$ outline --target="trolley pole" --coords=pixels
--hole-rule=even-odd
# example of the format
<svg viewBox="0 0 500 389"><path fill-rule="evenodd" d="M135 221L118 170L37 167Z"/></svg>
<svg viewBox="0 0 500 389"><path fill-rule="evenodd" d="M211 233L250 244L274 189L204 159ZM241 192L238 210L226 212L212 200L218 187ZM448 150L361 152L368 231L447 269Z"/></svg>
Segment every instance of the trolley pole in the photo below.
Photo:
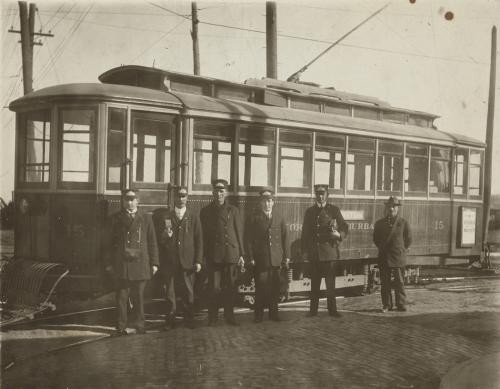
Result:
<svg viewBox="0 0 500 389"><path fill-rule="evenodd" d="M277 15L276 2L266 1L266 47L267 75L268 78L276 79L278 78L277 69L277 22L276 24Z"/></svg>
<svg viewBox="0 0 500 389"><path fill-rule="evenodd" d="M497 30L495 25L492 30L491 57L490 72L489 95L487 120L486 139L485 164L484 185L484 204L483 227L483 247L487 247L487 238L489 226L489 220L491 201L491 191L492 169L493 148L494 144L493 139L494 125L495 94L496 80L496 62L497 40ZM486 264L488 267L490 263L488 259Z"/></svg>
<svg viewBox="0 0 500 389"><path fill-rule="evenodd" d="M192 1L192 29L191 34L193 41L193 49L194 71L194 75L200 75L200 63L199 51L198 28L198 24L199 24L197 12L197 3Z"/></svg>
<svg viewBox="0 0 500 389"><path fill-rule="evenodd" d="M29 21L27 3L23 1L19 1L20 18L21 40L22 52L23 74L23 78L24 94L27 95L33 91L32 85L33 75L32 48L30 44L31 40L30 35L30 25ZM33 17L33 24L34 22L34 15Z"/></svg>

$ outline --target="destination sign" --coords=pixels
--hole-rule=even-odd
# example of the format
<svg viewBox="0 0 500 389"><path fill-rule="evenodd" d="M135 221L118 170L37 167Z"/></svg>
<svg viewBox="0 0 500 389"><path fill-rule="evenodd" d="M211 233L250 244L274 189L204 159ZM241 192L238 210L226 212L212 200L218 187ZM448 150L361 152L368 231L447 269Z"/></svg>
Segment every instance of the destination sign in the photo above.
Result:
<svg viewBox="0 0 500 389"><path fill-rule="evenodd" d="M346 221L363 221L364 219L364 210L341 210L341 213L343 217Z"/></svg>

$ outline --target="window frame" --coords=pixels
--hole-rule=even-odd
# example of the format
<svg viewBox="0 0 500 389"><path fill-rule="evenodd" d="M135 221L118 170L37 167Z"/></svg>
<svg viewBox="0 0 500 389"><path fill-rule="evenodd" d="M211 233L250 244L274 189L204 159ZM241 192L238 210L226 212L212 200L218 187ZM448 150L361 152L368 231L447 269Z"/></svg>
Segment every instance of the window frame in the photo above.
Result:
<svg viewBox="0 0 500 389"><path fill-rule="evenodd" d="M99 104L92 105L62 106L58 108L58 125L57 123L58 131L58 156L57 165L57 188L64 190L96 190L97 187L98 177L97 161L99 152L98 149L99 142L98 142L100 130L100 113ZM93 166L89 168L89 174L93 174L94 178L92 182L84 182L64 181L62 180L63 168L63 161L64 133L63 128L64 124L63 119L63 112L70 110L93 110L95 114L95 125L94 138L93 142L89 142L89 147L93 145Z"/></svg>
<svg viewBox="0 0 500 389"><path fill-rule="evenodd" d="M346 139L345 167L345 192L347 195L368 196L375 196L376 190L376 166L377 160L376 139L360 136L347 136ZM354 151L354 155L369 155L373 156L372 162L371 173L371 182L372 190L365 190L349 189L349 172L348 174L349 166L349 159L350 151ZM374 147L373 151L358 149L351 149L350 145L353 139L366 141L367 140L373 142Z"/></svg>
<svg viewBox="0 0 500 389"><path fill-rule="evenodd" d="M429 198L451 198L452 190L453 178L452 173L453 155L451 147L440 146L436 146L430 145L429 150L429 163L428 186ZM431 175L432 161L448 161L449 163L448 171L449 179L449 188L448 192L431 192L430 187L431 189L430 181ZM434 157L432 154L433 149L445 149L449 150L450 158L440 157Z"/></svg>
<svg viewBox="0 0 500 389"><path fill-rule="evenodd" d="M277 147L278 163L276 167L278 169L277 178L277 192L287 194L310 194L312 190L312 176L314 160L313 149L314 151L313 142L313 138L315 131L308 131L301 129L279 128L279 143L275 146ZM304 161L304 174L303 181L307 180L305 185L301 187L285 187L280 185L282 173L281 165L282 157L282 148L299 149L305 151L309 150L309 155L305 154L303 158L295 157L284 157L287 159ZM310 136L310 141L309 146L304 146L304 144L286 141L282 141L282 134L285 133L295 133L306 134Z"/></svg>
<svg viewBox="0 0 500 389"><path fill-rule="evenodd" d="M51 154L53 150L53 144L55 141L55 131L52 118L52 107L41 107L24 111L17 114L18 125L17 156L17 166L15 178L16 187L19 189L50 189L52 171L51 166L53 158ZM34 163L30 164L26 163L27 145L28 140L27 133L27 119L28 115L35 112L44 112L44 137L41 141L43 142L43 146L42 163ZM49 181L33 182L29 182L25 181L26 177L26 166L47 166L47 171L43 170L43 174L48 173ZM45 140L46 128L46 123L50 122L50 135L47 141ZM20 174L24 168L24 178L22 182L20 179ZM49 158L47 163L44 162L46 153L48 153ZM48 146L44 144L48 142Z"/></svg>
<svg viewBox="0 0 500 389"><path fill-rule="evenodd" d="M403 197L404 189L404 160L405 142L397 142L389 140L383 139L378 139L377 141L376 160L376 190L377 196L383 197L392 196L398 196ZM378 189L378 185L380 181L380 176L378 171L380 162L378 157L400 157L400 175L399 173L400 187L401 189L398 191L392 191L388 190ZM380 143L384 143L395 144L401 145L401 153L386 151L380 151Z"/></svg>
<svg viewBox="0 0 500 389"><path fill-rule="evenodd" d="M468 191L468 174L469 152L469 148L461 146L458 146L452 150L452 194L453 198L462 199L466 199ZM457 172L457 165L464 165L463 178L463 190L461 194L455 192L455 180ZM465 151L466 158L466 162L456 162L456 155L459 150Z"/></svg>
<svg viewBox="0 0 500 389"><path fill-rule="evenodd" d="M484 168L483 166L485 158L485 150L483 149L474 148L470 147L469 150L468 161L467 184L467 198L470 200L482 200L484 192ZM480 171L479 178L479 188L480 194L478 195L471 194L471 171L472 166L479 167ZM473 151L479 152L481 156L481 162L478 164L471 164L471 155ZM476 189L475 187L472 189Z"/></svg>
<svg viewBox="0 0 500 389"><path fill-rule="evenodd" d="M429 191L429 179L430 159L430 155L429 144L409 142L404 142L403 173L403 198L409 198L413 197L418 198L427 198ZM426 160L426 176L424 180L425 184L425 190L421 192L412 191L406 190L406 183L407 181L405 175L406 168L405 164L407 156L409 158L418 158ZM416 146L425 147L426 152L425 156L414 154L408 154L407 150L407 146Z"/></svg>
<svg viewBox="0 0 500 389"><path fill-rule="evenodd" d="M314 164L313 168L314 172L314 178L315 184L329 184L329 193L335 195L345 195L346 191L346 158L347 136L342 134L336 133L326 133L315 131L316 136L314 144L313 157ZM316 182L316 164L318 160L321 162L327 162L326 160L322 160L316 157L316 151L323 152L328 152L330 156L329 162L330 166L329 183L320 182ZM332 160L332 153L340 153L342 158L340 163L341 165L341 178L340 176L341 187L340 189L336 189L330 186L332 178L332 162L335 166L336 161ZM317 139L318 135L326 137L338 138L342 138L344 142L344 147L339 147L326 145L322 145L318 146Z"/></svg>

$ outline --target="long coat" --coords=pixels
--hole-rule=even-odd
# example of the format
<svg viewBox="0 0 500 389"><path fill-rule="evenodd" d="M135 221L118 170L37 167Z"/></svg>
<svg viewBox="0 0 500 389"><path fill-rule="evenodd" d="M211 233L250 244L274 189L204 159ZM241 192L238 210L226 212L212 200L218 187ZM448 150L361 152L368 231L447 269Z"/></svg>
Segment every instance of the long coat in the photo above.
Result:
<svg viewBox="0 0 500 389"><path fill-rule="evenodd" d="M107 260L108 264L114 265L114 276L119 279L136 280L146 280L151 278L151 266L159 266L158 251L154 227L151 217L148 213L139 208L133 221L129 217L127 212L124 208L110 217L110 224L108 228L109 238ZM127 259L125 255L125 247L132 249L141 249L137 258Z"/></svg>
<svg viewBox="0 0 500 389"><path fill-rule="evenodd" d="M323 208L319 208L316 204L306 210L303 223L301 238L301 253L307 253L309 261L330 261L340 259L340 254L338 249L339 241L345 239L348 233L348 226L343 217L339 208L327 202ZM330 237L331 226L334 227L341 235L340 239Z"/></svg>
<svg viewBox="0 0 500 389"><path fill-rule="evenodd" d="M404 219L398 216L397 215L392 227L390 224L388 218L384 218L377 221L374 227L373 240L378 249L378 263L379 267L402 267L406 266L407 255L407 251L412 242L412 237L409 223Z"/></svg>
<svg viewBox="0 0 500 389"><path fill-rule="evenodd" d="M184 269L193 269L195 263L201 264L203 252L203 244L202 229L200 219L198 215L186 210L181 220L177 217L174 209L166 214L162 224L158 223L156 231L159 250L160 264L160 271L173 267L180 263ZM165 226L164 220L171 220L173 235L168 237Z"/></svg>
<svg viewBox="0 0 500 389"><path fill-rule="evenodd" d="M213 202L202 208L200 212L200 217L203 233L203 238L204 256L208 264L237 263L240 256L244 256L244 251L242 233L242 224L238 209L230 204L226 203L221 213L219 210Z"/></svg>
<svg viewBox="0 0 500 389"><path fill-rule="evenodd" d="M245 233L245 249L248 261L254 260L257 267L265 268L273 266L277 267L281 265L282 260L291 257L290 248L290 243L286 224L282 215L275 211L272 212L271 219L269 219L262 209L258 209L254 214L249 217Z"/></svg>

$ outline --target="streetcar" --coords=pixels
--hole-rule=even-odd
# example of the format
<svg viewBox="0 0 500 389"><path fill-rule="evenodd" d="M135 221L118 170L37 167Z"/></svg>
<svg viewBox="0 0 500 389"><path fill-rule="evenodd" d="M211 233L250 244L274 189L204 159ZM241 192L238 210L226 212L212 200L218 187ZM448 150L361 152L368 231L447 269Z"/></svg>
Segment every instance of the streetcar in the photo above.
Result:
<svg viewBox="0 0 500 389"><path fill-rule="evenodd" d="M15 232L15 259L64 264L70 272L57 285L56 292L77 294L84 299L100 295L111 283L103 265L105 227L108 216L121 209L120 190L129 186L141 189L140 205L152 213L155 209L172 207L172 185L186 185L189 189L188 209L197 212L212 200L212 179L223 178L229 182L228 202L239 208L243 222L259 203L258 191L263 187L272 187L275 192L275 207L285 217L291 238L292 256L287 275L287 294L309 291L308 269L299 252L302 223L305 210L315 202L314 184L329 184L330 201L338 206L349 226L349 235L340 245L341 263L335 287L371 291L376 278L377 250L372 241L373 225L383 215L384 203L390 195L403 199L401 215L411 223L414 241L410 249L407 276L414 275L418 266L466 261L480 256L483 209L483 166L485 143L468 137L439 131L434 125L437 115L395 107L374 97L348 93L310 83L292 83L269 78L253 79L240 83L140 66L120 66L98 76L101 83L66 84L41 89L13 101L9 108L16 113ZM253 287L248 283L239 287L242 294L251 295Z"/></svg>

